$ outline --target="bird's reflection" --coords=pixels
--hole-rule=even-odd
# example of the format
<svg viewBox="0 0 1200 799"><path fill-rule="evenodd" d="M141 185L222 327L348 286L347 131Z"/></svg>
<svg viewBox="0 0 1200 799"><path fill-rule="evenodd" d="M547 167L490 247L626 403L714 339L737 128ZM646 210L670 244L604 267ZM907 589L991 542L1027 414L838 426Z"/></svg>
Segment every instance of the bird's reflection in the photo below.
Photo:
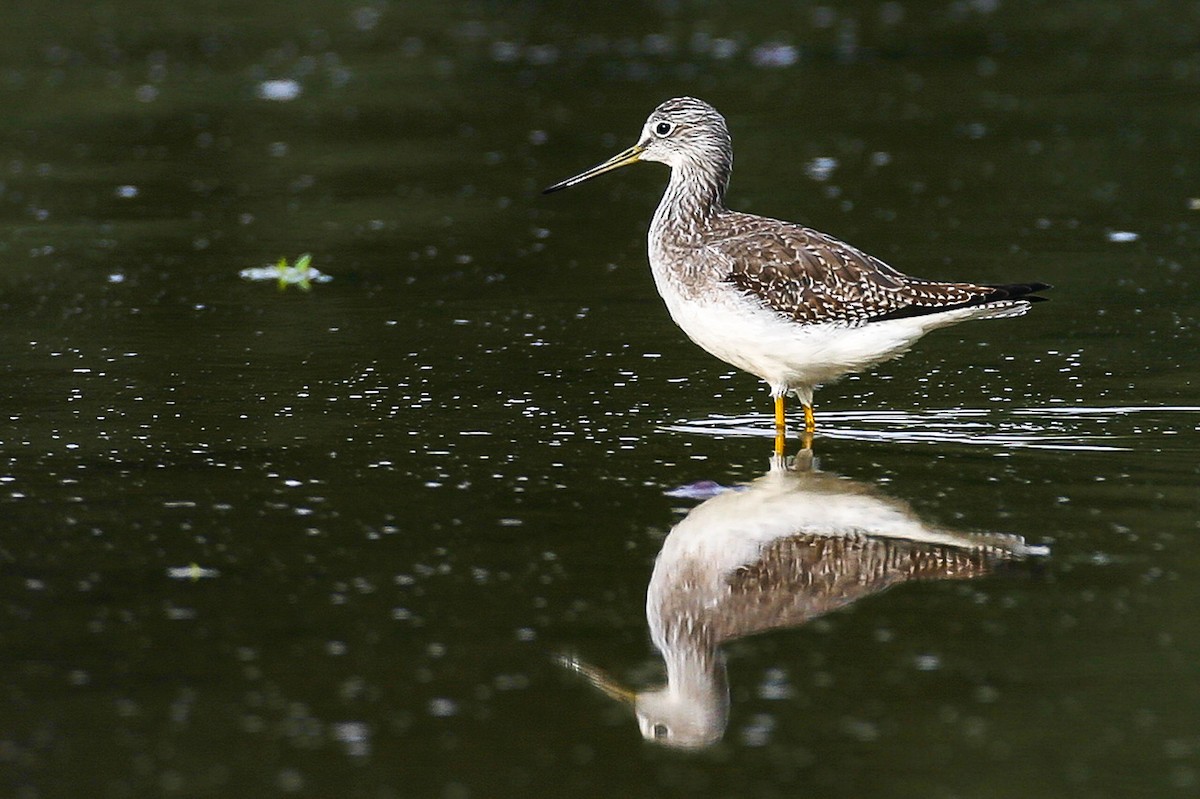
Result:
<svg viewBox="0 0 1200 799"><path fill-rule="evenodd" d="M604 693L633 707L644 738L670 746L695 749L718 742L724 733L729 713L729 691L721 645L728 641L770 630L793 627L909 580L970 579L986 574L998 565L1048 551L1043 547L1031 547L1015 535L962 533L924 523L907 504L879 493L872 486L813 469L811 451L804 451L790 467L780 457L773 458L770 471L741 490L720 492L693 508L669 533L656 560L647 593L647 618L652 640L666 662L667 684L658 689L635 692L623 687L598 668L571 656L561 659L564 666L583 675Z"/></svg>

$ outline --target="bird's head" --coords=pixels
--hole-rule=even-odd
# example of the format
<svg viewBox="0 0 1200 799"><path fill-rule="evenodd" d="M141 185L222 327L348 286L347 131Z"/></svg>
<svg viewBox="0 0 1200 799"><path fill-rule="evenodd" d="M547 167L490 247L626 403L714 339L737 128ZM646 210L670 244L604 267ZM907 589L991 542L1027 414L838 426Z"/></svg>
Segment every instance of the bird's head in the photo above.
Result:
<svg viewBox="0 0 1200 799"><path fill-rule="evenodd" d="M731 140L725 120L710 104L696 98L681 97L665 101L650 114L635 145L590 169L547 188L543 193L550 193L573 186L618 168L641 161L660 162L677 169L697 168L714 169L726 177L732 165L732 149Z"/></svg>

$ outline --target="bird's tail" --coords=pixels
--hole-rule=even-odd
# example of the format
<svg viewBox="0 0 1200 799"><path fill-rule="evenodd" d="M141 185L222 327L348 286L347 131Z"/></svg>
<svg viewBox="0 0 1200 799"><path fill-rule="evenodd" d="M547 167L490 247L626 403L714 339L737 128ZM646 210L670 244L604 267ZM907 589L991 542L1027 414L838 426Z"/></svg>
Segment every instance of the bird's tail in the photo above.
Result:
<svg viewBox="0 0 1200 799"><path fill-rule="evenodd" d="M998 285L984 287L992 290L988 293L981 295L970 304L979 305L995 302L1020 299L1026 302L1037 302L1046 301L1046 297L1036 296L1036 292L1051 289L1051 285L1038 282Z"/></svg>

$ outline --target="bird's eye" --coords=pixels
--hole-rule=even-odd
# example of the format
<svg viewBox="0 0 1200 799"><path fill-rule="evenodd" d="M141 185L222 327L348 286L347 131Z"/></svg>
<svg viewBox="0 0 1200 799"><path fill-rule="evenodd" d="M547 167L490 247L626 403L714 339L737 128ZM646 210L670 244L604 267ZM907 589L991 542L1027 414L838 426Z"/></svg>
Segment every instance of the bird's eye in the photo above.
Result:
<svg viewBox="0 0 1200 799"><path fill-rule="evenodd" d="M673 123L665 121L661 121L656 124L654 129L656 134L660 136L667 136L671 134L675 127Z"/></svg>
<svg viewBox="0 0 1200 799"><path fill-rule="evenodd" d="M665 738L669 735L669 731L666 725L661 723L653 725L653 734L655 738L660 740Z"/></svg>

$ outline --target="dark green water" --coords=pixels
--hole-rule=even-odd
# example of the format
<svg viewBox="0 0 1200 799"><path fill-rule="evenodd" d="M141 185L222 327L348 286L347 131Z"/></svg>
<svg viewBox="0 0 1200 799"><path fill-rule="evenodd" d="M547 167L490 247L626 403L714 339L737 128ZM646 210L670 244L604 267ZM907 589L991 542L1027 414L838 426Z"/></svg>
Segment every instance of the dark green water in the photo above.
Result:
<svg viewBox="0 0 1200 799"><path fill-rule="evenodd" d="M0 14L0 792L16 797L991 796L1189 796L1200 782L1200 402L1197 397L1200 302L1200 5L1180 2L986 2L546 4L340 3L67 3ZM664 536L698 501L664 493L694 482L745 483L767 473L771 442L766 389L694 348L669 321L646 269L644 233L667 173L645 165L550 198L537 191L631 144L651 108L680 93L705 97L727 116L739 154L729 201L736 208L810 223L926 278L1054 283L1053 298L1022 319L974 323L931 334L907 357L818 392L820 468L922 524L958 532L1010 532L1052 553L984 577L900 584L812 622L728 642L729 723L716 745L684 753L643 741L632 714L555 663L570 651L640 692L663 683L663 665L647 633L646 590ZM238 271L306 253L334 280L306 291L241 280Z"/></svg>

